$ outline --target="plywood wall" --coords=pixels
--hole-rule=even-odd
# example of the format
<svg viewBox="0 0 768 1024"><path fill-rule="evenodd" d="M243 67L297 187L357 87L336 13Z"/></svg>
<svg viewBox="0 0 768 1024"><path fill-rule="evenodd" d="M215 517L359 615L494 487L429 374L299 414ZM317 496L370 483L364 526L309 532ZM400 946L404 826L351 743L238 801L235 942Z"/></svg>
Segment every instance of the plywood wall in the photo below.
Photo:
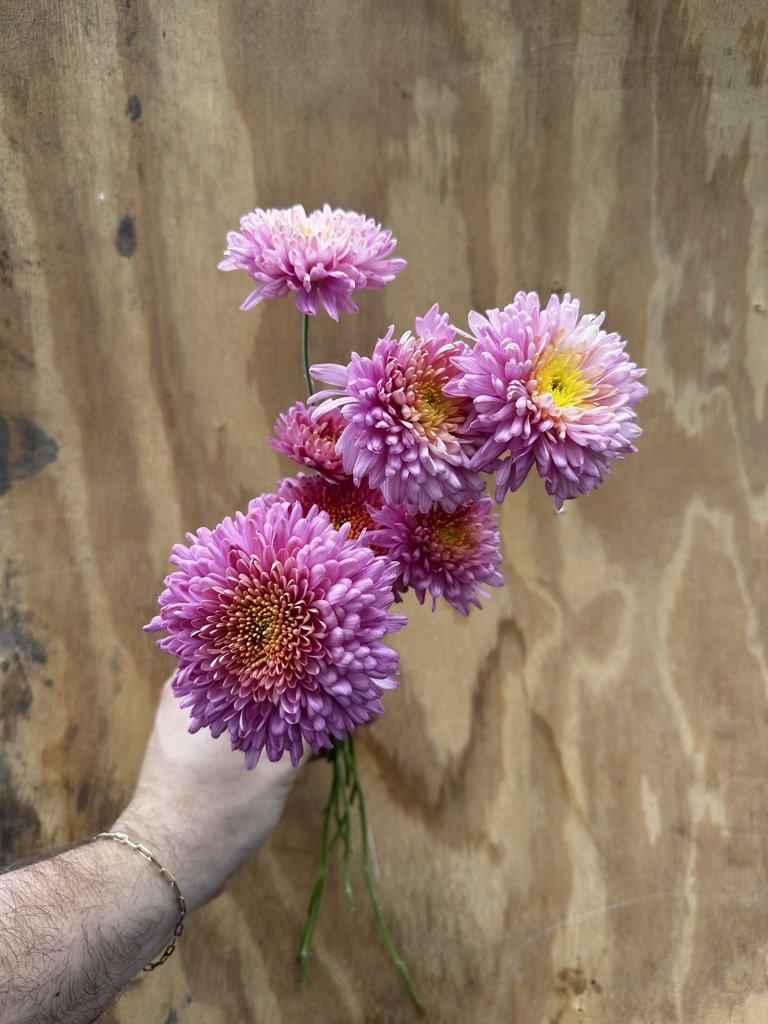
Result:
<svg viewBox="0 0 768 1024"><path fill-rule="evenodd" d="M768 737L766 388L768 384L768 27L760 0L516 0L325 0L114 0L3 0L0 4L0 485L1 845L5 861L105 827L131 792L160 682L171 666L140 628L153 612L170 547L187 530L218 521L289 470L264 442L275 415L301 393L297 314L288 300L239 314L247 280L215 270L226 233L249 207L328 203L362 211L392 227L410 269L385 291L361 296L361 314L313 324L316 358L340 359L395 324L403 331L436 300L461 324L468 311L506 304L517 289L569 290L629 339L632 356L649 369L640 454L617 467L607 486L558 517L534 480L502 508L507 587L471 618L419 611L402 640L402 686L360 746L388 915L434 1021L491 1024L757 1024L768 1019ZM362 907L352 920L333 885L321 918L310 988L297 991L291 957L315 860L326 773L318 764L305 771L273 843L218 901L192 919L175 958L131 987L102 1019L106 1022L287 1022L398 1024L415 1019Z"/></svg>

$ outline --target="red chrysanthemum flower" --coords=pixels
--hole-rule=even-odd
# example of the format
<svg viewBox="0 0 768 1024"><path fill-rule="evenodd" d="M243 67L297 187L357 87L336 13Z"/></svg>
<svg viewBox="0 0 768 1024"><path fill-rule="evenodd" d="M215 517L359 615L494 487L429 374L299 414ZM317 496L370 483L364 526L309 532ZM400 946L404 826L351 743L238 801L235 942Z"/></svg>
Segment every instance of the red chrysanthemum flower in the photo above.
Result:
<svg viewBox="0 0 768 1024"><path fill-rule="evenodd" d="M489 597L483 586L502 586L503 578L498 568L502 560L498 524L492 512L493 503L490 498L483 498L447 513L438 507L426 512L410 513L401 508L388 506L372 513L377 528L365 538L399 564L400 573L395 586L399 593L412 588L421 604L430 593L434 612L437 599L443 596L454 608L467 615L471 604L481 608L479 596Z"/></svg>
<svg viewBox="0 0 768 1024"><path fill-rule="evenodd" d="M345 476L340 455L336 451L336 444L345 425L345 421L339 410L331 409L321 415L314 414L301 402L297 402L284 413L279 415L274 426L275 437L269 441L272 448L286 455L298 464L307 466L333 479L341 479Z"/></svg>
<svg viewBox="0 0 768 1024"><path fill-rule="evenodd" d="M473 311L468 320L475 344L471 351L453 360L459 373L446 387L447 393L473 401L473 411L464 431L477 445L471 467L482 472L496 471L496 500L501 502L508 490L517 490L534 464L556 506L599 485L609 471L611 460L636 450L633 443L642 432L635 420L634 407L648 391L638 380L646 372L630 362L620 335L601 330L604 314L579 317L579 303L566 294L562 300L553 294L544 310L535 294L520 292L505 310L490 310L485 317Z"/></svg>
<svg viewBox="0 0 768 1024"><path fill-rule="evenodd" d="M380 641L388 633L401 629L407 619L389 613L396 571L388 558L376 555L362 541L349 539L349 525L335 530L327 514L314 508L305 514L299 503L287 503L272 496L252 502L248 514L226 519L212 531L204 528L188 536L189 545L175 545L171 560L179 569L167 577L160 612L146 628L151 631L165 630L168 635L157 642L162 649L179 658L172 689L191 710L191 732L207 726L215 737L228 730L232 747L244 751L246 768L255 766L263 749L274 762L286 751L296 765L306 742L316 753L382 712L381 693L397 684L389 677L397 670L398 654Z"/></svg>
<svg viewBox="0 0 768 1024"><path fill-rule="evenodd" d="M396 244L391 232L360 214L331 208L327 205L307 215L303 207L298 205L288 209L257 209L240 219L241 232L229 232L224 258L218 265L222 271L243 270L258 284L240 308L249 310L265 299L296 293L296 305L303 314L317 315L322 305L333 319L338 320L339 311L356 312L358 308L350 296L354 291L364 289L381 289L406 267L406 261L389 257Z"/></svg>
<svg viewBox="0 0 768 1024"><path fill-rule="evenodd" d="M469 350L435 304L424 317L415 319L414 336L409 331L397 341L393 326L376 344L371 359L354 353L349 365L323 364L312 366L312 376L334 387L311 398L319 403L317 415L323 415L333 408L340 409L347 423L336 446L346 471L358 483L365 479L372 488L381 490L386 503L427 511L436 504L449 511L480 495L484 486L479 474L469 466L473 447L459 432L472 408L472 400L449 396L447 388L458 374L453 362Z"/></svg>

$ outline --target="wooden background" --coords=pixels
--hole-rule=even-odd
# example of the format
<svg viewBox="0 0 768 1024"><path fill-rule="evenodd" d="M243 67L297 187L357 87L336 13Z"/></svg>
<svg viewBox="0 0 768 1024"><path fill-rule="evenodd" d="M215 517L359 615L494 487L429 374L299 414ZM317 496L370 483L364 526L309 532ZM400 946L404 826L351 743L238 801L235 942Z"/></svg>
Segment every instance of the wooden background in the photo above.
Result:
<svg viewBox="0 0 768 1024"><path fill-rule="evenodd" d="M301 393L298 314L288 299L239 314L248 279L215 270L227 232L253 206L338 204L390 225L410 269L384 292L360 295L361 314L313 322L315 358L337 360L439 301L461 325L469 309L505 305L517 289L569 290L628 339L633 359L649 367L640 454L618 465L606 486L557 518L536 479L503 506L507 587L470 619L418 610L402 639L402 686L360 744L388 915L434 1021L527 1024L757 1024L768 1019L767 637L768 389L768 30L763 0L389 0L114 0L0 0L0 365L2 376L0 839L5 861L107 826L132 789L161 679L172 666L140 629L153 613L172 543L201 524L213 525L290 469L265 443L274 416ZM291 958L317 851L326 773L318 764L303 773L277 836L227 893L192 920L176 955L162 970L136 980L102 1021L193 1024L249 1021L396 1024L416 1019L381 951L367 909L350 918L337 885L329 889L308 990L297 991Z"/></svg>

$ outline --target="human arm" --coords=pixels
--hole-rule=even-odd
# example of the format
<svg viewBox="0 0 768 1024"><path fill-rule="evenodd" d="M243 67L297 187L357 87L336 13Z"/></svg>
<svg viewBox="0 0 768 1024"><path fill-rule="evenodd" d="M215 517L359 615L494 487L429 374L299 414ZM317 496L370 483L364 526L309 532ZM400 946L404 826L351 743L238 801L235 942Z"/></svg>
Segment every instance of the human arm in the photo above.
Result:
<svg viewBox="0 0 768 1024"><path fill-rule="evenodd" d="M168 945L181 912L172 887L155 866L129 847L110 839L99 839L0 875L0 1024L78 1024L91 1021L129 979ZM244 770L242 754L231 751L225 737L214 741L207 731L189 735L188 718L165 685L136 791L112 828L145 845L176 879L190 913L214 897L267 839L276 826L295 775L287 758L275 765L264 758L253 771Z"/></svg>

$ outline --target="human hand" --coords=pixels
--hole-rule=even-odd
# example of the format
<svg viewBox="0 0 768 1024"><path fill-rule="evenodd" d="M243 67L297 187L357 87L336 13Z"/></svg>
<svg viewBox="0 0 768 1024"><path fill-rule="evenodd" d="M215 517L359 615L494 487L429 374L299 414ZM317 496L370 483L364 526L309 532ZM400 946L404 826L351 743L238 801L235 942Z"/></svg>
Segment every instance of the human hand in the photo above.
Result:
<svg viewBox="0 0 768 1024"><path fill-rule="evenodd" d="M189 714L173 695L169 679L164 686L136 790L128 806L111 827L144 844L176 878L190 912L219 894L236 871L251 857L275 830L297 772L287 756L275 764L264 755L254 770L245 770L243 753L232 750L226 736L214 739L207 729L189 734Z"/></svg>

